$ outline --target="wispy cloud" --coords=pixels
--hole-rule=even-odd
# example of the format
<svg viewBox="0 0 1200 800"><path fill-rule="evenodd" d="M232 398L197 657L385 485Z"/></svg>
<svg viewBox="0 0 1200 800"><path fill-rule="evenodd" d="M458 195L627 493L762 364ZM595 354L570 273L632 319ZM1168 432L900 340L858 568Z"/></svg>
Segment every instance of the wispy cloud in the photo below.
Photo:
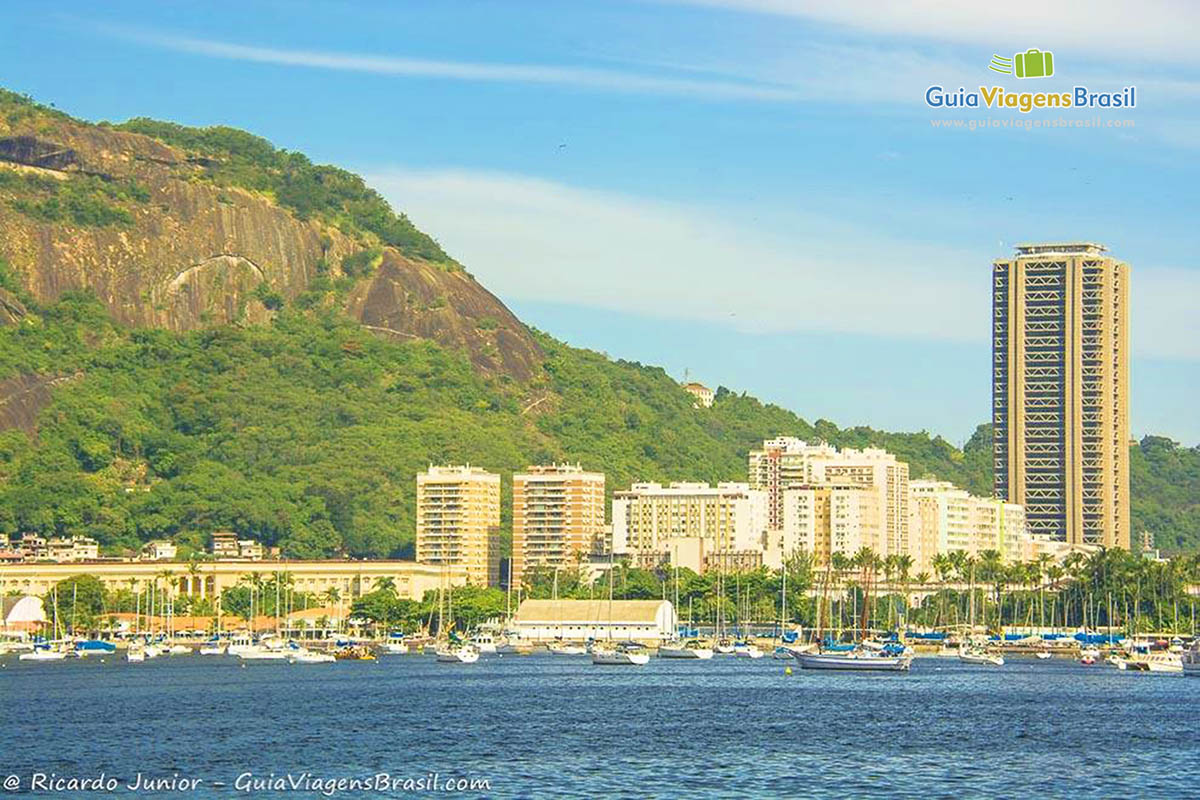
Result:
<svg viewBox="0 0 1200 800"><path fill-rule="evenodd" d="M972 341L986 336L988 280L963 269L973 256L944 246L907 243L875 236L867 227L855 228L825 217L788 214L788 232L747 228L721 212L576 187L525 176L470 171L393 169L368 175L370 182L424 227L438 231L439 239L490 287L506 297L538 301L568 302L659 317L715 322L749 332L812 330L854 332ZM936 292L919 289L936 285Z"/></svg>
<svg viewBox="0 0 1200 800"><path fill-rule="evenodd" d="M786 232L773 225L760 228L720 211L580 188L527 176L473 171L392 169L369 175L369 181L422 226L438 232L439 240L491 288L509 299L571 303L662 318L705 321L752 333L823 331L930 340L986 342L990 334L990 254L933 242L902 240L874 229L802 210L788 215ZM1200 361L1200 326L1186 305L1200 294L1200 271L1135 265L1133 284L1133 341L1138 355Z"/></svg>
<svg viewBox="0 0 1200 800"><path fill-rule="evenodd" d="M921 40L1021 47L1039 46L1050 49L1065 47L1102 56L1130 56L1155 62L1200 63L1200 52L1195 45L1195 31L1200 28L1200 5L1188 0L1144 0L1134 3L1121 0L1092 0L1086 3L1048 3L1043 0L1007 0L995 3L949 3L944 0L911 0L901 3L878 0L854 3L832 3L825 0L666 0L667 2L797 18L833 25L843 29L890 36L902 35Z"/></svg>
<svg viewBox="0 0 1200 800"><path fill-rule="evenodd" d="M167 50L237 61L405 77L428 78L456 81L560 86L593 91L686 97L731 101L790 102L802 97L797 88L768 82L730 79L685 77L608 69L540 64L522 64L423 59L326 51L265 47L120 27L101 25L98 29L112 36Z"/></svg>

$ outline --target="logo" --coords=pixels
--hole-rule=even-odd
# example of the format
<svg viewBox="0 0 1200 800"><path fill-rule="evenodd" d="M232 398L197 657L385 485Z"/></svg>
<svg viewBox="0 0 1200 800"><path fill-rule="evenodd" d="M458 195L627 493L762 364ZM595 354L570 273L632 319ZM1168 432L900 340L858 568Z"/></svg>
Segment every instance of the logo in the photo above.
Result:
<svg viewBox="0 0 1200 800"><path fill-rule="evenodd" d="M932 108L973 108L1015 111L1022 114L1061 109L1109 109L1136 108L1136 86L1126 86L1115 90L1093 91L1088 86L1074 85L1067 91L1010 91L1001 86L979 86L975 91L962 86L954 90L936 84L928 87L925 93L925 103ZM1054 53L1032 48L1011 57L993 55L988 65L989 70L1021 79L1048 78L1055 75Z"/></svg>
<svg viewBox="0 0 1200 800"><path fill-rule="evenodd" d="M1017 53L1011 58L994 54L989 65L990 70L1004 74L1012 74L1021 79L1051 77L1054 73L1054 61L1052 52L1032 48L1023 53Z"/></svg>

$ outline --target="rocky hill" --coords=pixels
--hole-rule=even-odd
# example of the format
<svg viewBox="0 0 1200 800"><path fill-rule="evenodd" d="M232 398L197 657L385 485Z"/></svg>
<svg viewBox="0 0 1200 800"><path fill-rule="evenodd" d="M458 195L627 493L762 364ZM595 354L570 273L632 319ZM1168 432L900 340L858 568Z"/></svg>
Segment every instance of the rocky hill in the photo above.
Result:
<svg viewBox="0 0 1200 800"><path fill-rule="evenodd" d="M429 339L466 352L480 370L524 380L534 375L541 358L536 341L506 307L357 177L336 168L313 166L305 157L280 151L255 136L223 128L197 130L139 119L121 126L85 123L9 92L0 92L0 251L23 288L40 303L52 302L69 289L91 289L120 324L182 331L224 324L260 323L269 320L282 301L338 307L383 336ZM0 296L0 323L19 314L11 295Z"/></svg>

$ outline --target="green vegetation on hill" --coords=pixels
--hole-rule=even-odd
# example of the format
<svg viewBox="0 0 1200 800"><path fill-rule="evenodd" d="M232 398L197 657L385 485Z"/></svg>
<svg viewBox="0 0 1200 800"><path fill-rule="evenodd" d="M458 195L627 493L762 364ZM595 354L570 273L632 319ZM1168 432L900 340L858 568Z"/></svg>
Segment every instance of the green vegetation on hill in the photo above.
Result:
<svg viewBox="0 0 1200 800"><path fill-rule="evenodd" d="M195 128L143 118L135 118L114 127L118 129L143 134L179 148L190 154L209 180L221 186L235 186L272 195L279 204L290 209L301 219L319 218L352 235L371 234L384 244L396 247L403 253L453 268L459 267L431 237L416 228L404 214L397 214L386 201L357 175L337 167L314 164L303 154L276 148L267 140L238 129L222 126Z"/></svg>
<svg viewBox="0 0 1200 800"><path fill-rule="evenodd" d="M60 223L95 227L129 225L134 221L128 207L149 201L148 190L133 181L107 181L95 176L77 174L58 179L23 173L0 168L0 197L6 197L8 206L41 222Z"/></svg>
<svg viewBox="0 0 1200 800"><path fill-rule="evenodd" d="M37 439L15 430L0 432L0 531L93 535L109 550L131 547L162 536L202 548L211 530L228 528L282 547L292 557L314 557L345 551L358 556L410 555L414 528L414 475L431 462L471 462L503 473L506 486L511 472L535 461L570 460L607 472L610 492L635 480L744 480L746 452L764 437L782 434L825 439L841 446L883 445L910 462L914 476L931 473L986 492L986 428L977 433L965 455L940 438L807 423L784 409L721 390L712 409L693 409L691 400L664 371L568 347L542 334L546 378L529 386L479 376L464 357L427 342L383 341L347 319L283 309L271 326L184 332L122 329L112 323L97 300L85 293L70 293L17 326L0 329L0 379L23 373L79 374L56 389L52 404L42 411ZM1137 522L1159 533L1159 542L1174 549L1194 546L1200 454L1155 438L1134 455Z"/></svg>

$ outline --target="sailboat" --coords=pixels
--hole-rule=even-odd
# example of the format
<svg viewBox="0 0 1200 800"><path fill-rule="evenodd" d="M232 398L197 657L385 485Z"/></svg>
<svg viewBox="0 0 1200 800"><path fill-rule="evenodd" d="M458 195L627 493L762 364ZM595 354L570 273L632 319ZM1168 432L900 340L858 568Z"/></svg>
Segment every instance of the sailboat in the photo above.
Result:
<svg viewBox="0 0 1200 800"><path fill-rule="evenodd" d="M613 558L610 551L608 614L608 625L607 632L609 640L606 646L594 646L592 652L592 661L594 665L630 665L643 666L648 664L650 656L648 650L635 642L624 642L615 646L611 644L612 622L613 585Z"/></svg>
<svg viewBox="0 0 1200 800"><path fill-rule="evenodd" d="M588 649L581 645L571 644L563 640L563 623L561 606L558 596L558 571L555 567L552 589L552 600L559 619L559 630L555 640L547 646L547 650L553 655L579 656L588 654Z"/></svg>
<svg viewBox="0 0 1200 800"><path fill-rule="evenodd" d="M447 632L447 625L452 627L452 588L450 588L446 604L448 620L444 626L442 612L443 584L440 582L438 597L438 631L439 643L436 649L436 660L441 663L457 663L468 664L478 662L480 655L479 650L470 644L457 644L451 640Z"/></svg>
<svg viewBox="0 0 1200 800"><path fill-rule="evenodd" d="M715 655L713 649L706 647L697 638L684 641L676 641L665 643L658 648L657 655L661 658L709 660Z"/></svg>
<svg viewBox="0 0 1200 800"><path fill-rule="evenodd" d="M657 656L661 658L707 660L713 658L713 649L704 646L698 639L682 640L679 636L678 620L676 620L676 629L675 636L669 641L660 645L657 651ZM679 570L677 558L674 573L674 609L679 609Z"/></svg>
<svg viewBox="0 0 1200 800"><path fill-rule="evenodd" d="M1000 666L1004 666L1004 657L996 653L992 653L981 647L964 644L960 647L958 655L959 660L964 663L979 665Z"/></svg>

